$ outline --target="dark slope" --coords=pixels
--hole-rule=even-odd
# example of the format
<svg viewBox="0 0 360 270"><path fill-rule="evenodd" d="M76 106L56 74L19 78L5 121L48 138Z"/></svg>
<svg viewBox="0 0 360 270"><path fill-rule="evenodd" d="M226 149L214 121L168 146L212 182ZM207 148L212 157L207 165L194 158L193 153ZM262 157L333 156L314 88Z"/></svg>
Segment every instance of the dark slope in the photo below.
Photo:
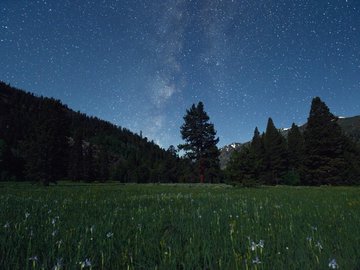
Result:
<svg viewBox="0 0 360 270"><path fill-rule="evenodd" d="M29 168L34 158L29 149L40 149L43 145L37 145L33 138L40 137L41 132L47 132L55 126L55 132L62 133L58 136L66 136L66 145L56 145L57 141L51 144L57 149L63 147L62 155L65 155L64 161L60 162L61 172L60 179L84 180L90 181L97 180L104 181L110 179L118 180L124 182L176 182L186 177L182 172L189 171L186 161L178 159L174 154L161 148L153 142L125 128L118 127L106 121L74 111L55 99L37 96L12 87L0 81L0 156L0 171L2 180L20 179L19 180L34 178L29 173ZM45 139L45 144L49 143Z"/></svg>

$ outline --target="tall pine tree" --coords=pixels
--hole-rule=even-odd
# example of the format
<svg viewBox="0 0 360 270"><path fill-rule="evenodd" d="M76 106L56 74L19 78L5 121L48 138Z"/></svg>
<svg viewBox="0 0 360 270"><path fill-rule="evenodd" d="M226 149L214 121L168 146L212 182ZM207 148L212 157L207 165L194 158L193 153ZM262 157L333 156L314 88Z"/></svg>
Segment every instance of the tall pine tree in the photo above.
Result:
<svg viewBox="0 0 360 270"><path fill-rule="evenodd" d="M305 174L306 172L305 183L309 185L334 184L338 184L344 181L345 173L347 170L347 163L345 157L345 152L347 145L347 140L343 134L341 129L337 122L337 118L329 110L327 106L319 97L315 97L312 101L310 113L304 136L305 136Z"/></svg>
<svg viewBox="0 0 360 270"><path fill-rule="evenodd" d="M261 175L263 174L264 170L264 158L265 152L263 138L260 134L257 127L256 127L254 131L254 133L250 146L250 153L253 157L252 158L254 162L254 179L258 180L262 179Z"/></svg>
<svg viewBox="0 0 360 270"><path fill-rule="evenodd" d="M215 181L219 176L220 171L219 162L219 151L216 145L219 141L219 138L216 138L216 132L213 124L209 122L209 117L204 110L204 106L202 102L199 102L196 107L194 103L191 108L186 111L186 115L184 117L184 123L181 127L181 132L182 138L186 142L178 146L179 149L185 151L187 157L197 164L199 171L200 182L204 183L206 174L211 182Z"/></svg>
<svg viewBox="0 0 360 270"><path fill-rule="evenodd" d="M287 168L287 156L286 143L284 138L276 128L271 118L269 117L266 130L264 138L264 142L265 156L264 165L266 173L264 179L266 184L278 184L282 183L282 179L286 172Z"/></svg>
<svg viewBox="0 0 360 270"><path fill-rule="evenodd" d="M286 184L297 185L301 184L301 180L303 176L303 172L304 150L304 139L303 135L300 131L299 127L294 123L293 123L291 128L288 133L287 139L288 153L288 164L289 170L287 174L286 180Z"/></svg>

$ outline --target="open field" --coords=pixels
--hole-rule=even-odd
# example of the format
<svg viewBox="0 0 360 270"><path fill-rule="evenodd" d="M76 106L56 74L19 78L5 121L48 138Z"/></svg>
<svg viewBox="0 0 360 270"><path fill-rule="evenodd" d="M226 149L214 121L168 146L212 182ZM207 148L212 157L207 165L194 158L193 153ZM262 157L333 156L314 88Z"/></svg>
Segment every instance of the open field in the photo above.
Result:
<svg viewBox="0 0 360 270"><path fill-rule="evenodd" d="M0 269L224 269L360 269L360 188L349 187L321 188L268 187L249 189L241 189L218 185L126 185L114 184L94 185L62 183L48 188L23 184L0 184Z"/></svg>

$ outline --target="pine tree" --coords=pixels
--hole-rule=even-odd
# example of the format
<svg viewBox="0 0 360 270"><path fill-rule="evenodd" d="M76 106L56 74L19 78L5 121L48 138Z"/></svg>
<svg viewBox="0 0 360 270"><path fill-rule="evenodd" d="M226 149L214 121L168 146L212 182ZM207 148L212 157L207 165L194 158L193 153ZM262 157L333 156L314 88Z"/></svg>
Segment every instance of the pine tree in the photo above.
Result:
<svg viewBox="0 0 360 270"><path fill-rule="evenodd" d="M329 110L327 106L319 97L315 97L312 101L310 113L304 135L305 137L305 171L306 175L305 178L306 184L312 185L331 184L338 184L344 181L345 173L347 170L347 166L345 158L345 151L347 146L347 142L340 127L337 123L337 119Z"/></svg>
<svg viewBox="0 0 360 270"><path fill-rule="evenodd" d="M181 127L181 132L182 138L186 142L178 146L179 149L185 151L187 157L197 164L199 171L200 182L204 182L206 174L210 181L215 181L220 172L219 159L219 151L216 145L219 141L219 138L216 138L216 132L213 124L209 122L209 117L204 110L204 105L200 101L196 107L194 103L191 108L187 110L184 119L185 123Z"/></svg>
<svg viewBox="0 0 360 270"><path fill-rule="evenodd" d="M298 126L294 122L291 128L288 133L287 139L288 149L288 162L289 170L287 174L286 179L287 184L296 185L300 184L303 172L304 150L305 152L304 145L304 138Z"/></svg>
<svg viewBox="0 0 360 270"><path fill-rule="evenodd" d="M165 158L164 169L164 176L167 182L175 183L178 182L178 171L179 169L177 163L178 165L178 160L177 151L173 145L170 145L167 151L167 157Z"/></svg>
<svg viewBox="0 0 360 270"><path fill-rule="evenodd" d="M253 168L254 174L254 179L256 179L261 182L262 177L261 176L264 172L264 166L265 152L263 138L260 134L257 127L256 127L254 131L254 133L250 146L250 155L253 155L252 159L254 162L254 170Z"/></svg>
<svg viewBox="0 0 360 270"><path fill-rule="evenodd" d="M273 185L273 184L277 184L281 183L282 179L286 172L287 168L287 158L286 143L284 138L276 128L271 118L269 117L266 130L264 138L264 142L265 156L264 165L266 173L265 183Z"/></svg>

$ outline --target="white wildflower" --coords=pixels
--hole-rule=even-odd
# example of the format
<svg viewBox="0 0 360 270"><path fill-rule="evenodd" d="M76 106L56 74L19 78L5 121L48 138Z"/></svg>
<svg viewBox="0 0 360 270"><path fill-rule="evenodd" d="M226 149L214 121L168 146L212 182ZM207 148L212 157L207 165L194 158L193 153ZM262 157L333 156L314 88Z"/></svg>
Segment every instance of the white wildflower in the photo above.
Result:
<svg viewBox="0 0 360 270"><path fill-rule="evenodd" d="M315 246L316 247L320 250L324 249L323 248L320 242L318 241Z"/></svg>
<svg viewBox="0 0 360 270"><path fill-rule="evenodd" d="M255 251L258 247L262 249L263 247L264 249L264 240L260 240L259 243L256 244L254 241L251 242L250 247L252 251Z"/></svg>
<svg viewBox="0 0 360 270"><path fill-rule="evenodd" d="M63 242L61 239L57 241L56 242L55 244L58 246L58 250L60 248Z"/></svg>
<svg viewBox="0 0 360 270"><path fill-rule="evenodd" d="M260 240L257 246L259 246L261 248L265 247L264 246L264 240Z"/></svg>
<svg viewBox="0 0 360 270"><path fill-rule="evenodd" d="M35 255L33 257L32 255L29 259L29 261L31 261L35 262L39 261L38 257Z"/></svg>
<svg viewBox="0 0 360 270"><path fill-rule="evenodd" d="M78 263L81 265L81 269L88 267L92 267L92 263L91 263L90 259L87 258L83 261Z"/></svg>
<svg viewBox="0 0 360 270"><path fill-rule="evenodd" d="M333 260L330 260L329 265L328 263L329 268L334 269L338 269L339 267L335 259L331 259Z"/></svg>
<svg viewBox="0 0 360 270"><path fill-rule="evenodd" d="M252 259L252 263L255 264L261 264L261 262L257 256L253 261Z"/></svg>
<svg viewBox="0 0 360 270"><path fill-rule="evenodd" d="M57 258L56 263L52 269L53 270L61 270L64 264L63 263L63 258Z"/></svg>

